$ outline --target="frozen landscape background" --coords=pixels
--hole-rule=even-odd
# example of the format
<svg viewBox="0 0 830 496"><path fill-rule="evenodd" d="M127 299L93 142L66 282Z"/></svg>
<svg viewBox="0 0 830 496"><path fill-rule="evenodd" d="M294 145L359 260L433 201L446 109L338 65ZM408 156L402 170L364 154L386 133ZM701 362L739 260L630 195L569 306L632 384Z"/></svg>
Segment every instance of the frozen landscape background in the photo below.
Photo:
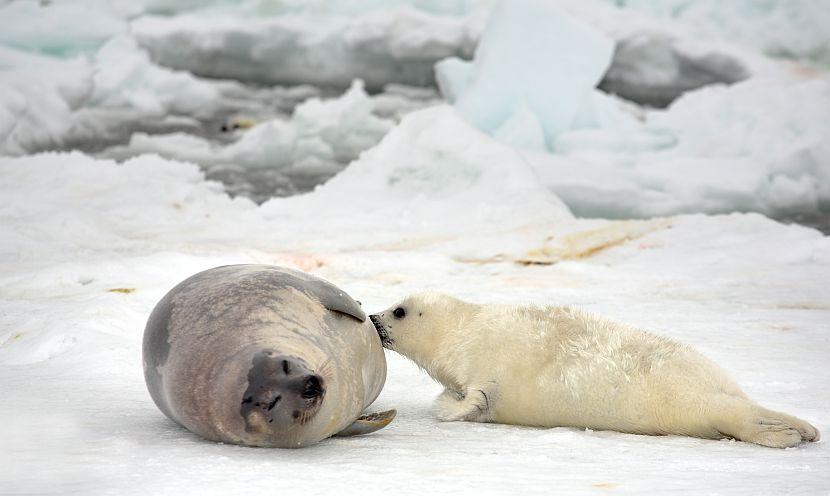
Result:
<svg viewBox="0 0 830 496"><path fill-rule="evenodd" d="M152 307L174 284L197 271L227 263L269 263L301 268L338 284L374 312L410 292L434 288L478 302L530 302L574 305L690 343L731 373L751 397L768 407L805 417L826 434L830 429L830 289L830 9L820 1L615 0L391 1L21 0L0 2L0 402L0 494L224 494L248 491L399 493L459 492L580 493L688 492L711 494L830 494L830 453L823 442L781 451L728 441L462 423L438 423L429 412L440 387L408 361L388 353L389 377L376 407L399 409L394 424L370 436L325 441L311 448L291 451L243 448L205 442L173 424L155 408L144 386L140 354L141 334Z"/></svg>

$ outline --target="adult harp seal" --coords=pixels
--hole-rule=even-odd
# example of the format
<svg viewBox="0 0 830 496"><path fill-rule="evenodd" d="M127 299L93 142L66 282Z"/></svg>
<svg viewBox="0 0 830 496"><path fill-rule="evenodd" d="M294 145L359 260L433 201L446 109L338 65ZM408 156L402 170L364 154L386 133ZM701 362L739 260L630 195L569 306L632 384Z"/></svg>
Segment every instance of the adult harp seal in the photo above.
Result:
<svg viewBox="0 0 830 496"><path fill-rule="evenodd" d="M385 382L386 364L380 340L359 304L331 283L298 271L267 265L231 265L210 269L192 276L173 288L156 306L147 322L143 344L143 361L146 383L154 402L164 414L191 431L210 440L261 447L303 447L331 436L363 434L383 428L394 419L395 410L360 416L364 409L377 398Z"/></svg>

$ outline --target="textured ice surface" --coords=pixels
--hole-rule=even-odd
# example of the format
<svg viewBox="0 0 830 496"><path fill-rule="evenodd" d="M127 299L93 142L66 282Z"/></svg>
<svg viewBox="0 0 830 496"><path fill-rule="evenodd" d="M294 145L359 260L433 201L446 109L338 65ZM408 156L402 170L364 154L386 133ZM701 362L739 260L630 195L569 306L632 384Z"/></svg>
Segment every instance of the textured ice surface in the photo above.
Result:
<svg viewBox="0 0 830 496"><path fill-rule="evenodd" d="M0 60L4 63L0 67L0 154L22 154L31 149L41 148L60 143L71 128L72 113L88 98L92 90L92 78L87 66L81 59L57 60L0 46Z"/></svg>
<svg viewBox="0 0 830 496"><path fill-rule="evenodd" d="M450 54L470 56L493 3L487 0L448 2L415 1L375 2L242 2L204 1L172 2L153 0L139 1L69 0L49 3L10 2L0 6L0 85L0 153L17 154L48 149L95 149L127 141L131 132L168 133L177 131L203 135L226 114L251 111L251 89L245 99L229 84L205 82L185 73L164 69L147 60L147 54L135 46L136 39L150 47L154 56L158 50L183 59L182 64L197 73L246 80L251 72L275 71L287 81L316 82L345 89L356 75L365 79L373 90L393 80L432 85L432 63ZM641 51L619 51L620 60L613 62L607 89L637 99L641 88L671 96L705 80L723 68L735 66L718 51L694 55L675 39L646 33L651 39L670 44L670 48L657 49L657 56L643 57ZM618 39L655 29L636 16L620 24L608 19L617 9L594 3L586 9L564 2L577 15ZM65 87L68 82L76 88L71 99L54 89L55 83ZM298 36L275 37L271 27L280 26ZM22 55L41 59L35 72ZM189 47L208 51L202 56L190 56ZM689 62L694 66L692 81L685 81ZM652 88L648 80L657 74L663 78ZM262 108L270 105L265 99L253 99ZM728 73L723 80L730 81L739 76Z"/></svg>
<svg viewBox="0 0 830 496"><path fill-rule="evenodd" d="M94 92L88 105L107 108L135 108L159 115L174 114L201 117L212 115L215 111L215 105L220 96L219 90L208 82L199 80L189 73L174 71L156 66L150 62L148 55L137 47L134 40L126 36L120 36L110 39L94 56Z"/></svg>
<svg viewBox="0 0 830 496"><path fill-rule="evenodd" d="M290 73L291 66L275 64L252 47L280 45L280 39L263 40L270 22L301 31L305 45L320 49L302 60L320 65L320 78L328 69L370 73L377 69L395 80L395 64L417 52L430 60L471 51L493 2L370 1L342 2L191 1L187 2L68 0L50 3L8 2L0 8L0 154L17 155L51 149L79 149L95 153L113 145L125 145L110 155L125 158L143 151L199 162L232 192L262 201L271 196L308 191L379 140L389 123L407 112L433 103L411 88L372 96L374 118L356 109L354 117L329 119L320 113L298 124L290 113L305 98L340 94L324 88L253 88L234 82L210 80L157 65L136 42L139 31L129 32L129 24L166 25L184 38L159 41L165 48L182 54L190 44L210 43L211 55L231 54L239 43L252 49L239 52L241 71L275 67ZM527 62L535 70L525 87L513 80L522 68L499 71L506 63L489 64L497 74L475 112L504 118L490 132L506 144L528 151L554 150L558 155L528 156L548 184L580 215L645 216L698 211L756 210L787 219L826 217L827 135L826 73L796 62L783 67L752 51L757 44L728 30L750 31L791 22L805 32L825 15L812 4L797 2L799 13L782 3L740 4L747 14L730 22L704 0L678 9L646 8L638 2L622 3L562 1L561 5L571 16L616 40L617 50L601 87L658 106L685 92L686 96L665 112L643 110L584 87L532 86L560 70L533 59ZM473 86L475 68L458 58L439 63L438 84L452 102ZM501 36L502 49L547 60L558 51L524 46L512 36ZM519 87L551 108L544 111L524 100L504 112L504 102L515 98L501 89ZM571 116L575 130L550 139L548 118ZM355 66L332 45L372 56L372 70ZM731 82L749 75L747 85L689 92L694 86L719 80ZM226 120L261 124L247 132L219 133ZM531 19L516 15L520 38L529 37L541 15ZM579 60L591 61L589 46L567 49ZM793 30L775 30L778 40ZM263 64L250 64L250 57L261 57ZM220 35L228 25L236 35ZM507 2L508 8L519 9L522 4Z"/></svg>
<svg viewBox="0 0 830 496"><path fill-rule="evenodd" d="M178 71L157 65L127 32L127 24L123 23L123 32L112 32L108 38L98 37L80 47L65 46L65 50L54 50L33 43L38 40L48 43L52 34L67 43L71 40L83 41L71 32L63 34L61 15L74 16L79 25L87 7L83 2L71 2L40 7L31 2L17 2L0 7L9 17L0 17L0 31L6 36L0 42L0 154L17 155L52 149L78 149L96 151L109 145L127 142L134 131L149 134L184 132L201 137L215 138L225 118L238 116L260 120L277 116L287 117L299 101L326 92L308 85L289 88L254 88L230 81L205 80L187 72ZM116 4L97 5L99 15L115 17L128 15ZM406 105L393 102L386 102L393 114ZM35 24L27 24L24 14L41 16ZM26 30L14 31L19 24L26 24ZM48 31L51 24L55 24L55 34ZM29 33L24 40L21 33Z"/></svg>
<svg viewBox="0 0 830 496"><path fill-rule="evenodd" d="M472 69L468 72L458 68L457 61L437 66L439 77L452 81L451 85L455 105L466 119L485 132L493 132L506 123L514 112L530 112L536 116L549 143L559 134L572 128L582 105L609 66L613 50L613 41L597 31L581 23L553 5L539 0L518 0L500 3L492 13L475 53Z"/></svg>
<svg viewBox="0 0 830 496"><path fill-rule="evenodd" d="M601 0L620 8L642 12L658 19L679 22L694 29L704 39L730 41L760 50L769 55L784 58L809 59L827 68L830 63L830 11L822 1L806 0L774 0L764 1L742 0L723 2L716 0L664 0L657 2L646 0Z"/></svg>
<svg viewBox="0 0 830 496"><path fill-rule="evenodd" d="M140 355L141 332L153 306L174 284L198 270L229 263L278 263L310 271L342 286L371 312L414 290L437 289L479 302L551 302L575 305L688 342L728 370L751 396L767 406L804 417L826 433L830 427L827 357L830 314L825 283L830 275L830 240L812 229L778 224L758 215L682 216L659 222L570 221L555 203L537 203L536 217L502 217L487 228L430 231L402 221L405 210L477 201L506 212L546 191L530 187L529 174L506 148L469 128L447 108L411 115L377 148L319 192L258 207L245 199L230 200L216 183L205 183L196 166L147 156L120 164L75 154L48 154L0 161L0 388L0 493L219 494L259 491L430 493L434 491L548 493L553 489L569 493L675 491L727 494L823 493L830 487L827 442L780 451L736 442L670 437L648 437L565 428L539 429L498 425L436 422L429 407L441 388L410 363L390 353L388 383L374 407L399 409L397 420L386 429L365 437L331 439L304 450L251 449L206 442L177 426L157 410L144 387ZM410 163L447 157L422 176L390 181ZM358 203L351 213L343 199ZM512 261L536 260L528 266Z"/></svg>
<svg viewBox="0 0 830 496"><path fill-rule="evenodd" d="M276 4L249 2L230 7L219 2L213 6L193 6L182 16L147 16L134 21L133 31L141 43L163 64L204 75L272 83L310 82L327 86L346 87L353 78L363 78L372 90L392 81L420 85L432 85L432 64L444 57L457 55L469 58L480 36L485 19L495 1L483 0L454 2L408 1L382 2L364 1L327 4L316 2L291 2ZM607 18L619 17L619 10L599 1L559 2L566 8L601 28L623 44L624 49L616 51L604 88L638 102L664 106L684 91L714 82L730 83L745 78L748 70L733 53L698 39L691 46L673 37L676 26L643 23L631 9L622 10L635 22L627 22L623 28ZM643 37L650 41L646 50L642 44ZM659 80L648 79L656 73L661 76Z"/></svg>
<svg viewBox="0 0 830 496"><path fill-rule="evenodd" d="M216 146L208 140L187 134L159 135L134 134L128 145L107 150L103 155L118 158L124 158L144 153L156 153L162 156L190 161L208 166L227 164L234 164L245 167L267 167L278 169L293 167L300 169L326 166L333 167L334 172L353 159L362 151L375 145L393 126L394 121L378 117L373 113L374 104L365 92L361 81L356 81L348 92L336 99L324 100L313 98L305 101L296 108L289 120L273 119L257 124L242 134L239 140L225 146Z"/></svg>
<svg viewBox="0 0 830 496"><path fill-rule="evenodd" d="M104 0L66 0L59 2L11 1L0 5L0 44L56 56L71 56L76 54L93 52L111 38L124 32L127 28L126 16L130 13L128 9L118 7L116 2L108 2Z"/></svg>
<svg viewBox="0 0 830 496"><path fill-rule="evenodd" d="M612 65L605 74L599 87L603 90L642 104L657 107L665 107L684 93L705 86L718 83L731 84L750 77L750 70L735 57L721 51L688 46L665 32L640 31L617 40Z"/></svg>
<svg viewBox="0 0 830 496"><path fill-rule="evenodd" d="M108 156L126 158L146 151L197 162L206 167L222 166L222 171L212 171L238 189L233 193L245 193L261 201L273 195L306 190L335 173L364 150L374 145L402 114L437 101L434 92L393 86L370 99L361 87L330 103L308 98L322 95L320 90L310 86L262 88L245 87L235 82L206 80L155 65L130 37L114 36L87 59L80 57L64 60L0 46L0 57L7 65L0 69L0 154L18 155L51 149L79 149L96 152L118 143L125 143L104 153ZM260 190L249 189L253 180L236 180L228 175L253 168L270 168L272 177L258 176L278 183L260 185ZM219 133L225 121L261 124L245 133ZM275 176L291 166L293 179ZM295 112L297 103L305 103Z"/></svg>
<svg viewBox="0 0 830 496"><path fill-rule="evenodd" d="M523 152L543 180L578 216L616 218L647 217L696 212L719 213L755 211L786 220L804 214L814 218L830 215L830 81L826 74L799 67L796 71L753 63L758 73L738 84L737 80L750 76L726 57L695 44L684 46L666 33L623 38L616 50L620 60L650 59L655 65L621 64L610 68L605 81L641 89L662 106L683 93L667 110L639 108L593 88L608 62L607 39L548 5L529 1L500 3L488 23L472 63L449 57L435 66L439 89L470 123ZM587 18L607 29L607 13L600 9ZM734 85L710 85L691 91L694 87L730 77ZM574 11L585 15L585 6Z"/></svg>
<svg viewBox="0 0 830 496"><path fill-rule="evenodd" d="M454 2L415 2L346 2L329 6L318 2L290 2L286 5L252 6L249 1L248 7L220 6L174 17L146 16L132 23L131 30L141 45L147 48L159 63L201 75L273 84L314 84L323 86L346 87L356 78L362 78L373 91L389 83L403 83L413 85L432 85L432 66L437 59L453 55L470 55L489 2Z"/></svg>
<svg viewBox="0 0 830 496"><path fill-rule="evenodd" d="M257 122L249 129L238 132L235 140L226 143L188 133L158 134L135 133L127 144L108 148L98 155L121 160L147 153L197 163L208 172L208 177L221 180L232 194L241 194L260 202L274 196L285 196L309 190L341 170L361 153L377 144L403 114L436 101L434 93L422 91L419 95L404 88L389 87L384 93L370 97L365 91L362 81L356 80L347 92L336 98L327 99L311 98L296 107L290 117L276 117Z"/></svg>
<svg viewBox="0 0 830 496"><path fill-rule="evenodd" d="M311 212L320 217L320 226L311 229L335 229L342 225L352 226L344 238L361 231L357 227L370 231L374 225L381 224L387 229L398 228L404 233L428 232L434 235L448 230L457 234L474 232L502 224L530 224L571 218L567 208L540 183L535 173L514 149L491 140L462 120L453 107L438 106L410 114L375 147L365 153L342 172L310 194L288 199L274 199L261 208L270 218L303 220Z"/></svg>
<svg viewBox="0 0 830 496"><path fill-rule="evenodd" d="M559 155L527 155L547 184L579 215L618 218L656 216L687 212L706 212L757 211L784 218L798 212L824 216L830 211L830 82L827 78L779 81L755 79L731 86L706 88L686 95L666 110L646 113L644 127L635 131L597 130L574 131L560 136L555 145Z"/></svg>
<svg viewBox="0 0 830 496"><path fill-rule="evenodd" d="M166 122L174 121L176 116L190 118L191 126L195 118L204 118L217 112L224 106L234 106L222 94L217 83L200 80L187 73L174 71L156 66L131 38L117 36L105 43L91 58L78 57L63 59L26 52L0 46L0 85L5 91L0 92L0 153L16 155L51 148L58 148L95 140L106 142L110 133L118 134L117 127L160 127Z"/></svg>

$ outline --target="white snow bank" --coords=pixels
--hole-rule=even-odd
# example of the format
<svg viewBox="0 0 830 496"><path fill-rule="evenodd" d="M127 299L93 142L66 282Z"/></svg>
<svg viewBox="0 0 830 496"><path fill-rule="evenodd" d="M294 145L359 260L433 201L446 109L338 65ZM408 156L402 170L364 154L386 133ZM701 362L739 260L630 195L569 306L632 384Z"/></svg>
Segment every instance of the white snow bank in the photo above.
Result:
<svg viewBox="0 0 830 496"><path fill-rule="evenodd" d="M283 6L227 8L217 7L171 17L143 16L132 23L131 31L141 45L149 50L155 60L164 65L199 75L275 84L311 84L329 87L347 87L354 78L362 78L373 91L391 82L427 86L432 82L432 65L438 59L453 55L469 55L474 45L475 32L487 10L474 1L449 4L443 8L425 9L399 2L385 4L377 2L350 2L341 6L292 3ZM439 2L421 2L427 7L437 6Z"/></svg>
<svg viewBox="0 0 830 496"><path fill-rule="evenodd" d="M204 118L233 103L232 99L223 95L223 84L198 79L190 74L160 67L151 62L147 54L135 45L134 40L125 36L116 36L104 44L90 59L79 56L67 60L34 54L0 46L0 127L0 153L14 155L86 142L105 142L113 132L127 132L134 127L157 128L179 116L191 119Z"/></svg>
<svg viewBox="0 0 830 496"><path fill-rule="evenodd" d="M560 136L555 145L560 155L527 155L548 184L578 215L616 218L656 216L687 212L706 212L757 211L773 216L787 216L796 212L812 214L830 211L830 78L799 81L771 81L755 79L727 87L712 87L689 93L666 110L648 112L643 129L634 133L597 130L574 131Z"/></svg>
<svg viewBox="0 0 830 496"><path fill-rule="evenodd" d="M559 133L573 128L594 96L592 91L609 67L613 50L613 41L599 32L581 23L553 5L539 0L502 1L492 13L475 53L471 68L456 58L436 65L437 80L463 116L481 130L493 133L510 121L514 113L521 112L523 121L536 118L549 144ZM592 118L588 117L584 125L591 125Z"/></svg>
<svg viewBox="0 0 830 496"><path fill-rule="evenodd" d="M263 212L270 218L299 222L310 211L339 225L345 221L350 227L371 229L378 225L407 232L477 231L486 226L501 228L544 222L558 222L572 218L566 207L552 194L540 185L535 173L516 151L497 142L473 128L462 119L453 107L439 106L409 114L374 148L365 153L342 172L310 194L287 199L274 199L263 205Z"/></svg>
<svg viewBox="0 0 830 496"><path fill-rule="evenodd" d="M172 114L204 117L214 114L220 95L219 90L209 82L200 80L188 73L160 67L151 62L147 53L138 47L133 39L125 36L119 36L111 39L96 53L93 64L94 82L94 92L88 106L108 108L129 108L162 116Z"/></svg>
<svg viewBox="0 0 830 496"><path fill-rule="evenodd" d="M219 183L205 182L203 173L193 164L165 161L153 156L140 157L120 164L107 160L95 160L82 153L47 153L18 158L0 158L0 210L3 216L14 216L15 222L1 223L0 236L3 240L1 257L6 263L24 263L40 257L50 257L55 262L57 255L40 251L60 243L66 250L61 258L71 259L89 247L105 245L116 251L141 239L178 239L179 235L204 242L215 236L217 231L213 226L222 223L220 232L229 234L229 228L239 235L245 231L240 226L255 206L250 200L240 198L232 200L224 192ZM183 233L181 225L192 226Z"/></svg>
<svg viewBox="0 0 830 496"><path fill-rule="evenodd" d="M73 111L81 107L91 94L93 86L92 77L87 64L81 59L62 60L31 54L0 46L0 154L22 154L31 149L41 148L60 142L70 130Z"/></svg>

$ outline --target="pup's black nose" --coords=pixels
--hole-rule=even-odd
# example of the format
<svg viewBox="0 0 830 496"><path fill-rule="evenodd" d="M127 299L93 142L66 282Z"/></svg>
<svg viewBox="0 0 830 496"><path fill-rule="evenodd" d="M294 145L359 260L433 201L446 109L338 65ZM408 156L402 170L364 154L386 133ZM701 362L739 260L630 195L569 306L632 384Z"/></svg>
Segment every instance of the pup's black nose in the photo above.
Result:
<svg viewBox="0 0 830 496"><path fill-rule="evenodd" d="M371 314L369 318L376 330L380 331L383 327L381 320L380 321L380 316L376 314Z"/></svg>
<svg viewBox="0 0 830 496"><path fill-rule="evenodd" d="M391 349L390 347L393 342L389 335L389 331L383 323L379 315L374 314L369 316L370 320L375 328L383 346Z"/></svg>

